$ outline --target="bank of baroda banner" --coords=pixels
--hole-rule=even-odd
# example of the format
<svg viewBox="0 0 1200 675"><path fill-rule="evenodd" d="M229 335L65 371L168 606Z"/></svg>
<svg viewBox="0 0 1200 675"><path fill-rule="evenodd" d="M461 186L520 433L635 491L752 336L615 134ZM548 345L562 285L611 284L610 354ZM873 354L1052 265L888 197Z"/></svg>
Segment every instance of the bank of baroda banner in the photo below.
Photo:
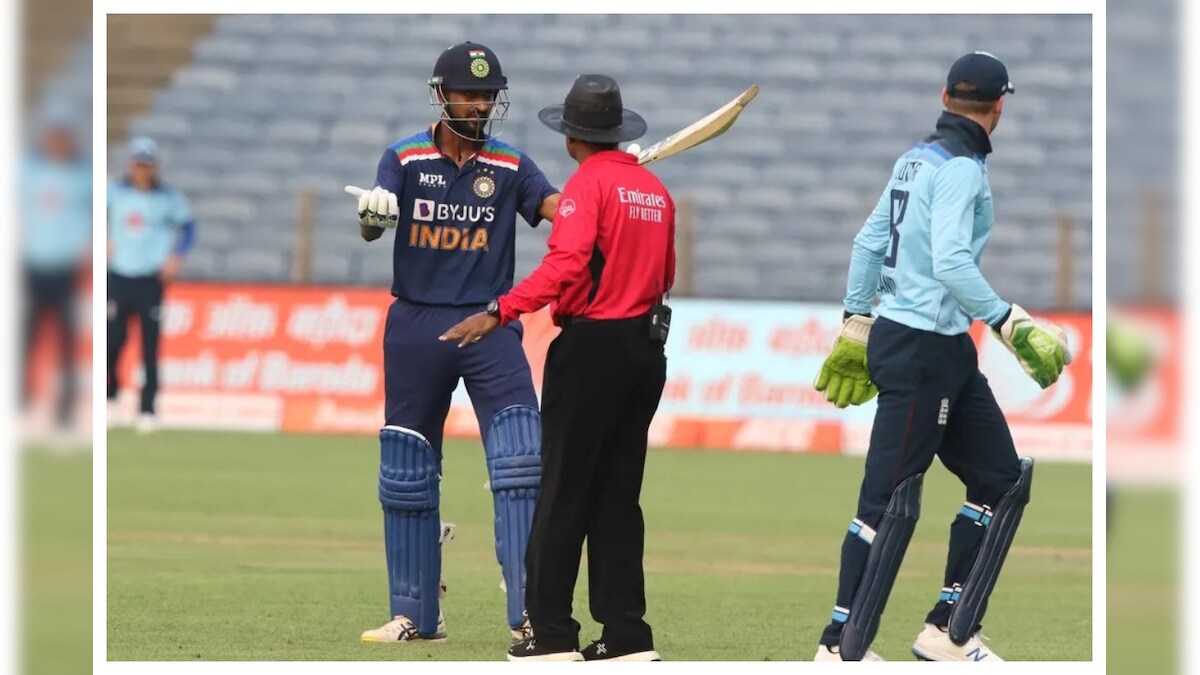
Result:
<svg viewBox="0 0 1200 675"><path fill-rule="evenodd" d="M390 298L384 290L196 284L172 285L163 312L160 411L165 425L212 429L375 434L383 422L382 336ZM652 445L669 447L794 452L862 452L865 448L874 406L836 410L810 384L839 327L841 311L837 305L815 304L680 300L674 303L672 334L668 345L669 379L651 434ZM1022 452L1043 458L1091 459L1091 365L1090 314L1046 316L1065 327L1075 348L1076 360L1057 385L1044 392L1028 379L1000 343L976 326L981 365L1010 421ZM539 390L546 348L557 332L545 311L525 318L525 346ZM446 432L451 436L478 437L479 429L462 385L455 393ZM140 379L135 332L120 367L128 389ZM132 405L132 391L125 391L125 404Z"/></svg>

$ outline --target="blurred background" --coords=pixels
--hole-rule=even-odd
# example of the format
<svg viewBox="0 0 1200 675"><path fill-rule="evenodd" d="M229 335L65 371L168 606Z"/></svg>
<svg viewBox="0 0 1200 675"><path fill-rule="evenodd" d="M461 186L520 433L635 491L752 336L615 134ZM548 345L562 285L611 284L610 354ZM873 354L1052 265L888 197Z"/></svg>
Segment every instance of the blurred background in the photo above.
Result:
<svg viewBox="0 0 1200 675"><path fill-rule="evenodd" d="M346 298L381 297L391 278L391 243L365 246L346 222L352 203L341 187L372 182L381 149L433 122L426 83L435 56L451 42L470 39L494 48L509 78L512 107L501 137L529 154L553 182L561 185L573 168L559 138L536 122L536 110L562 99L576 73L586 70L609 72L621 83L625 103L649 119L648 144L686 126L756 82L763 92L727 137L689 152L688 158L653 166L680 204L679 271L674 297L780 317L789 302L813 305L792 315L793 325L759 327L759 332L821 330L803 317L844 296L847 250L895 158L933 128L948 63L966 51L986 47L1006 61L1018 89L994 138L990 178L1000 215L982 269L1000 294L1036 311L1058 313L1088 359L1091 297L1091 22L1079 16L808 17L647 15L453 16L126 15L109 17L109 178L121 178L131 164L127 141L141 135L157 143L160 178L187 198L196 224L195 243L163 307L160 422L168 426L287 428L295 415L263 398L263 386L230 386L224 370L254 374L250 347L278 346L288 311L263 300L263 288L288 299L313 298L333 327L357 307ZM1000 370L998 386L1035 454L1090 461L1090 372L1078 366L1072 385L1051 396ZM351 349L308 364L333 367L339 382L282 393L310 395L307 409L369 417L378 405L347 406L349 394L373 391ZM807 381L805 366L825 348L815 340L786 347L795 369L763 369L774 347L752 354L752 373L785 387ZM120 364L121 384L113 409L123 421L134 417L140 368L136 324ZM549 227L540 227L517 237L517 279L531 271L544 253ZM802 399L795 407L775 406L775 418L837 418ZM697 345L721 340L725 325L697 320ZM389 67L378 69L376 41L391 39ZM283 349L291 377L304 356ZM849 425L861 430L873 410L866 405ZM711 417L718 411L697 401L688 414ZM606 36L604 46L578 49L594 33ZM720 376L717 364L691 380ZM331 338L302 336L313 345ZM734 333L748 329L731 318Z"/></svg>
<svg viewBox="0 0 1200 675"><path fill-rule="evenodd" d="M21 301L9 324L18 354L17 387L20 415L15 435L19 438L20 524L20 616L19 653L5 656L18 662L19 672L30 674L91 672L91 499L92 343L91 288L92 219L91 48L91 3L74 0L41 0L17 4L21 40L14 48L21 78L12 84L21 135L16 150L17 177L14 279Z"/></svg>
<svg viewBox="0 0 1200 675"><path fill-rule="evenodd" d="M1183 64L1183 5L1176 0L1108 1L1107 115L1107 280L1108 304L1107 468L1112 491L1109 507L1107 636L1109 665L1111 672L1192 672L1197 664L1183 661L1185 640L1181 640L1183 551L1182 493L1185 473L1182 375L1186 367L1182 314L1184 249L1179 183L1181 173Z"/></svg>
<svg viewBox="0 0 1200 675"><path fill-rule="evenodd" d="M874 405L838 412L811 389L813 375L838 329L851 240L875 202L897 156L933 130L948 66L966 51L987 50L1005 62L1018 92L1007 102L988 165L998 218L982 268L1000 295L1065 326L1076 349L1076 364L1056 387L1044 393L1011 364L1011 356L977 329L981 362L1012 424L1020 449L1050 466L1012 579L1014 604L1030 603L1052 585L1069 620L1046 624L1048 652L1033 650L1013 658L1088 659L1091 652L1092 21L1085 16L311 15L125 15L108 17L108 160L110 181L128 175L136 137L154 140L159 177L189 201L196 238L162 306L154 423L134 423L145 378L135 326L116 368L121 378L108 412L110 658L265 658L262 650L233 628L176 618L228 611L247 592L266 592L297 564L295 551L270 538L281 530L327 542L333 511L344 517L333 530L373 552L376 507L369 489L351 488L344 503L288 506L284 493L328 492L327 481L368 482L383 405L378 352L392 271L392 241L363 244L344 185L372 183L383 149L434 122L426 81L441 49L468 39L493 48L509 81L510 113L500 138L524 151L559 186L574 170L558 136L541 127L536 110L562 100L578 72L604 72L619 80L625 104L649 120L644 146L681 129L757 82L763 91L725 137L653 166L680 205L677 282L667 390L650 435L656 463L676 466L702 485L700 448L729 465L711 476L773 500L758 478L772 471L846 487L835 503L850 512ZM786 567L811 548L796 538L816 531L835 552L845 524L788 523L796 509L785 481L763 531L798 533L766 548ZM465 393L459 390L447 422L447 461L472 462L478 453L478 430ZM696 540L696 532L723 526L691 511L650 525L651 541ZM339 578L351 596L378 581L378 559L331 562L306 549L310 566L350 565ZM524 277L542 257L549 229L518 227L516 278ZM539 386L542 358L555 330L543 312L526 322L525 346ZM755 540L745 546L687 553L714 565L748 566L765 543ZM831 576L795 571L780 581L824 606ZM936 563L897 590L906 601L922 602ZM305 658L380 658L377 652L314 646ZM258 485L255 466L295 461L288 478ZM942 522L921 529L930 560L944 558ZM170 618L167 646L138 639L157 618ZM681 643L675 653L696 658L747 658ZM771 576L726 577L711 571L709 582L731 589ZM236 583L219 574L232 561L262 574ZM798 658L781 638L751 658ZM647 498L683 504L687 495L650 483ZM997 609L998 626L1020 627L1026 616ZM448 557L451 571L473 584L475 569ZM363 618L311 616L307 628ZM770 623L803 633L810 630L788 615ZM207 588L202 599L181 591L200 582ZM656 578L668 585L683 559ZM141 227L141 221L109 223L110 228ZM304 587L320 593L315 570ZM370 612L349 602L341 612ZM698 606L685 620L713 610Z"/></svg>
<svg viewBox="0 0 1200 675"><path fill-rule="evenodd" d="M346 198L341 186L371 181L381 149L432 122L425 81L440 50L467 37L495 49L510 80L511 113L501 137L531 155L551 180L563 182L573 167L558 138L538 124L535 111L562 98L581 69L611 73L620 81L625 102L649 119L649 143L680 129L757 81L763 92L730 140L694 151L687 160L656 165L655 170L688 206L691 233L679 294L710 298L830 301L842 298L847 244L878 195L880 177L913 139L931 129L948 65L960 53L985 46L1005 60L1019 88L997 133L991 181L1005 221L992 237L984 268L1000 293L1042 310L1087 310L1091 301L1090 21L1075 17L801 17L605 16L424 16L131 16L110 18L110 148L139 133L159 141L171 182L192 198L202 231L184 277L200 280L386 285L391 281L390 250L345 236ZM532 269L544 251L545 227L518 239L518 278ZM293 224L311 221L313 245L298 246ZM388 68L378 68L376 40L390 40ZM602 47L578 49L597 33L606 39ZM257 197L269 193L284 197L272 203Z"/></svg>

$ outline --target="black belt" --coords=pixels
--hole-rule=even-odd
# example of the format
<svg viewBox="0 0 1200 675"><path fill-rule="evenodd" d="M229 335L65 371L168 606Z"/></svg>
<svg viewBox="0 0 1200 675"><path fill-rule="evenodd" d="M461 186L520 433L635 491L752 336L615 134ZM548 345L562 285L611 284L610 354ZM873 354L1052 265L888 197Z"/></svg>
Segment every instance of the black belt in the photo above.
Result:
<svg viewBox="0 0 1200 675"><path fill-rule="evenodd" d="M648 318L648 314L643 314L638 316L619 319L600 319L578 316L564 316L558 318L559 324L563 330L575 325L586 324L617 324L625 322L646 321Z"/></svg>
<svg viewBox="0 0 1200 675"><path fill-rule="evenodd" d="M559 324L562 329L566 329L572 326L584 323L594 323L599 320L585 317L573 316L565 316L563 317L559 317Z"/></svg>

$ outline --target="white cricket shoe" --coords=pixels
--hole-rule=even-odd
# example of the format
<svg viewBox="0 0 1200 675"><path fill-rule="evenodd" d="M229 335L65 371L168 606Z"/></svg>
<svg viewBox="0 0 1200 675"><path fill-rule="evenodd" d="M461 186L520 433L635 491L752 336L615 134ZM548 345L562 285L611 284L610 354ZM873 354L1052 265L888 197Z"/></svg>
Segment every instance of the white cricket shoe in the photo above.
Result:
<svg viewBox="0 0 1200 675"><path fill-rule="evenodd" d="M126 426L128 423L124 416L120 406L116 400L111 399L107 401L106 418L106 424L108 428L121 427Z"/></svg>
<svg viewBox="0 0 1200 675"><path fill-rule="evenodd" d="M818 650L813 660L817 662L828 661L842 661L838 646L831 648L824 645L819 645ZM881 656L870 650L868 650L861 661L886 661Z"/></svg>
<svg viewBox="0 0 1200 675"><path fill-rule="evenodd" d="M424 636L420 635L413 621L403 615L397 616L391 621L377 629L365 631L361 636L361 641L365 643L387 643L421 641L426 642L441 642L447 639L446 626L443 614L439 612L437 628L435 634L431 636ZM441 529L439 537L439 546L454 539L456 528L455 523L441 522ZM448 586L447 581L443 577L439 582L439 599L443 599L447 596Z"/></svg>
<svg viewBox="0 0 1200 675"><path fill-rule="evenodd" d="M136 434L148 434L156 432L159 426L158 421L155 415L148 413L142 413L138 418L135 427Z"/></svg>
<svg viewBox="0 0 1200 675"><path fill-rule="evenodd" d="M49 449L56 454L71 454L87 447L87 441L81 438L71 430L58 427L56 427L50 434L46 442Z"/></svg>
<svg viewBox="0 0 1200 675"><path fill-rule="evenodd" d="M447 522L441 522L441 532L439 538L439 546L444 545L445 542L454 540L456 528L456 524ZM448 585L444 577L439 580L439 599L444 599L448 591Z"/></svg>
<svg viewBox="0 0 1200 675"><path fill-rule="evenodd" d="M516 644L534 636L533 629L527 615L522 624L516 628L510 628L512 641L512 644Z"/></svg>
<svg viewBox="0 0 1200 675"><path fill-rule="evenodd" d="M919 660L934 661L1002 662L1003 660L984 644L982 637L979 633L973 634L966 644L960 646L953 642L946 631L932 624L925 624L925 628L917 637L911 650Z"/></svg>
<svg viewBox="0 0 1200 675"><path fill-rule="evenodd" d="M443 616L439 613L437 628L435 634L428 636L420 635L414 622L407 617L402 615L396 617L391 621L377 629L365 631L361 637L361 641L365 643L437 642L442 642L447 639L446 626Z"/></svg>

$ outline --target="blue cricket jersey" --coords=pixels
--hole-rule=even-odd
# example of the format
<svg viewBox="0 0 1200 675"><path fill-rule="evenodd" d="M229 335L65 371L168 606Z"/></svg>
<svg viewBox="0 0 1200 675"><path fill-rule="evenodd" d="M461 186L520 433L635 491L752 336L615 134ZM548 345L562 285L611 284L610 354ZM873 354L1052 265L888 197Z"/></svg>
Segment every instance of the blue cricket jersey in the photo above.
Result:
<svg viewBox="0 0 1200 675"><path fill-rule="evenodd" d="M515 225L518 212L533 227L541 220L538 211L543 201L557 192L530 158L511 146L491 138L461 169L436 147L432 128L391 145L384 153L378 165L376 184L397 195L400 213L394 245L392 295L421 304L453 306L484 304L512 288L515 262Z"/></svg>
<svg viewBox="0 0 1200 675"><path fill-rule="evenodd" d="M109 184L107 193L108 235L113 254L108 263L109 271L124 276L135 277L156 275L173 253L184 253L190 247L194 230L193 216L187 199L177 190L161 185L146 191L138 190L125 179Z"/></svg>
<svg viewBox="0 0 1200 675"><path fill-rule="evenodd" d="M22 163L20 170L19 214L21 230L21 259L30 268L44 272L65 271L72 269L84 259L91 248L92 182L90 161L84 158L69 162L56 162L32 153Z"/></svg>
<svg viewBox="0 0 1200 675"><path fill-rule="evenodd" d="M938 121L935 132L899 158L880 200L854 240L845 306L850 313L869 314L872 297L879 296L878 315L913 328L948 335L964 334L976 318L994 326L1007 316L1009 304L998 298L977 267L995 219L985 160L992 148L987 133L977 122L946 111Z"/></svg>

